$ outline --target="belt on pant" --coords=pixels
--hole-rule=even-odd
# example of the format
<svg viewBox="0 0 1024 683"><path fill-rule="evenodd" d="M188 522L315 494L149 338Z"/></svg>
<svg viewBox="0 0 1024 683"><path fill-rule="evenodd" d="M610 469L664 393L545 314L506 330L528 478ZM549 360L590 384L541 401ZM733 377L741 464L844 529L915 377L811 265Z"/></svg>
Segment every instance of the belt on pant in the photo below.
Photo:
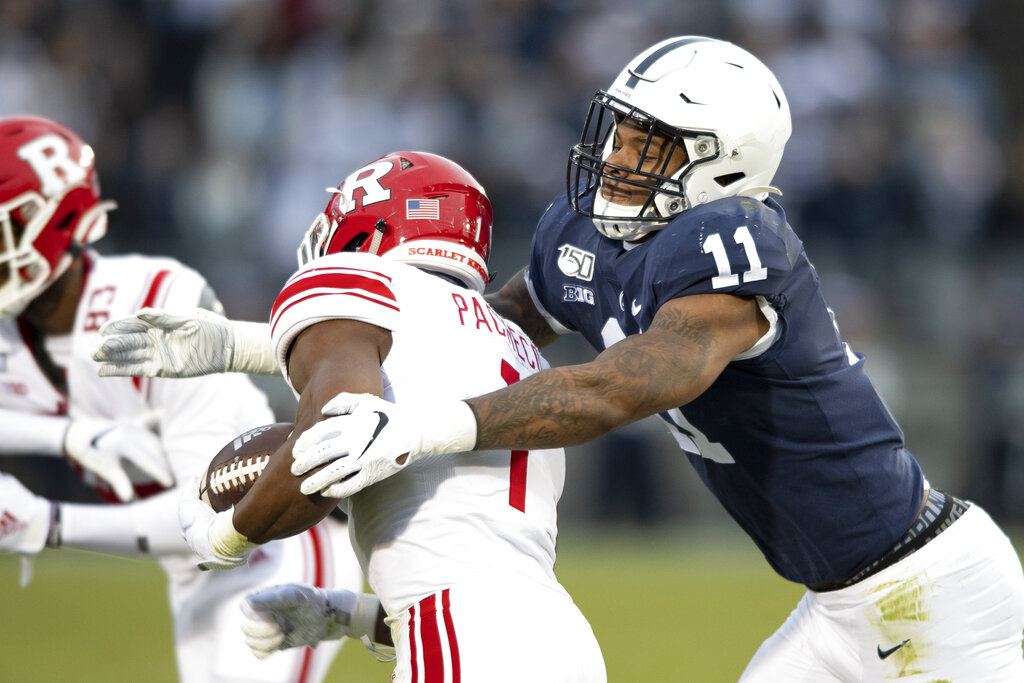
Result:
<svg viewBox="0 0 1024 683"><path fill-rule="evenodd" d="M964 513L970 504L950 495L931 488L921 511L906 533L898 542L876 559L850 577L836 581L819 584L807 585L814 592L825 592L837 590L851 586L893 565L922 547L935 538Z"/></svg>

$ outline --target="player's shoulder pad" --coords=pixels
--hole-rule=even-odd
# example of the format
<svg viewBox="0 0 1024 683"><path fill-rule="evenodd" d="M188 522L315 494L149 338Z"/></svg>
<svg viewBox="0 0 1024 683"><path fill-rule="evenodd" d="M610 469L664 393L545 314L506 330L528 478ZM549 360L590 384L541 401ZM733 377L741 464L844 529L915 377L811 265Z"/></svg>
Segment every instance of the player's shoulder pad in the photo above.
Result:
<svg viewBox="0 0 1024 683"><path fill-rule="evenodd" d="M676 216L652 241L647 262L650 279L665 289L663 295L669 297L690 293L724 292L745 295L770 295L776 293L792 269L794 260L794 247L791 243L792 232L787 225L781 207L775 202L768 203L747 197L730 197L692 208Z"/></svg>
<svg viewBox="0 0 1024 683"><path fill-rule="evenodd" d="M551 232L557 232L572 220L579 215L570 208L567 194L563 192L553 199L538 219L535 239Z"/></svg>

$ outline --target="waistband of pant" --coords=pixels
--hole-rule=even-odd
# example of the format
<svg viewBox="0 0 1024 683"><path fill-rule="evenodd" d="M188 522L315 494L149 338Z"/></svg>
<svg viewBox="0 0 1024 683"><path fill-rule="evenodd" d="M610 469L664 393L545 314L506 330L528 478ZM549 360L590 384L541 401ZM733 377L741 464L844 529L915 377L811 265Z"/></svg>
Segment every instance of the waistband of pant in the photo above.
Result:
<svg viewBox="0 0 1024 683"><path fill-rule="evenodd" d="M880 556L850 577L833 582L811 585L807 587L816 592L827 592L849 587L893 565L916 551L938 536L962 515L971 504L935 489L930 489L921 511L904 536Z"/></svg>

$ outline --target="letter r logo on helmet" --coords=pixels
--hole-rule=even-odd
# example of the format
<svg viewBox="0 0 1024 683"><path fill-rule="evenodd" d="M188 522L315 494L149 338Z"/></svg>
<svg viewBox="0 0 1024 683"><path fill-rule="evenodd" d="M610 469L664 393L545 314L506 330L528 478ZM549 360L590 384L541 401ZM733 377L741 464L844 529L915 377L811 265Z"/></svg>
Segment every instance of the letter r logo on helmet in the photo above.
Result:
<svg viewBox="0 0 1024 683"><path fill-rule="evenodd" d="M17 152L18 156L28 162L39 178L40 182L40 192L48 198L61 194L71 186L83 182L86 178L86 168L80 163L72 160L67 142L61 136L51 133L37 138L21 146Z"/></svg>

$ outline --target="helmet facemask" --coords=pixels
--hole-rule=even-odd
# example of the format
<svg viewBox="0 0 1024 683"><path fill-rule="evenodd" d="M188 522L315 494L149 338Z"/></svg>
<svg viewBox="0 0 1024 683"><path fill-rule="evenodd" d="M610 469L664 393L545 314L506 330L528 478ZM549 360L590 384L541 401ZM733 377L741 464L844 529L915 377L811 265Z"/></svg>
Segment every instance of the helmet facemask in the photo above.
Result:
<svg viewBox="0 0 1024 683"><path fill-rule="evenodd" d="M664 227L671 218L690 207L685 190L686 178L696 166L718 159L721 147L715 135L705 131L685 130L669 126L647 113L600 90L593 98L580 141L570 152L569 175L569 203L574 210L593 219L597 229L610 238L633 241ZM633 166L622 166L607 161L614 150L616 132L628 121L629 127L647 135ZM605 183L639 188L649 193L642 204L622 204L606 199L600 190ZM685 151L685 159L674 169L673 159L678 149ZM590 193L594 197L589 209L582 206L580 200ZM654 165L644 163L653 151L659 159Z"/></svg>
<svg viewBox="0 0 1024 683"><path fill-rule="evenodd" d="M52 279L50 262L35 248L34 241L45 227L59 204L59 199L48 202L37 193L30 192L0 206L0 319L19 315Z"/></svg>

